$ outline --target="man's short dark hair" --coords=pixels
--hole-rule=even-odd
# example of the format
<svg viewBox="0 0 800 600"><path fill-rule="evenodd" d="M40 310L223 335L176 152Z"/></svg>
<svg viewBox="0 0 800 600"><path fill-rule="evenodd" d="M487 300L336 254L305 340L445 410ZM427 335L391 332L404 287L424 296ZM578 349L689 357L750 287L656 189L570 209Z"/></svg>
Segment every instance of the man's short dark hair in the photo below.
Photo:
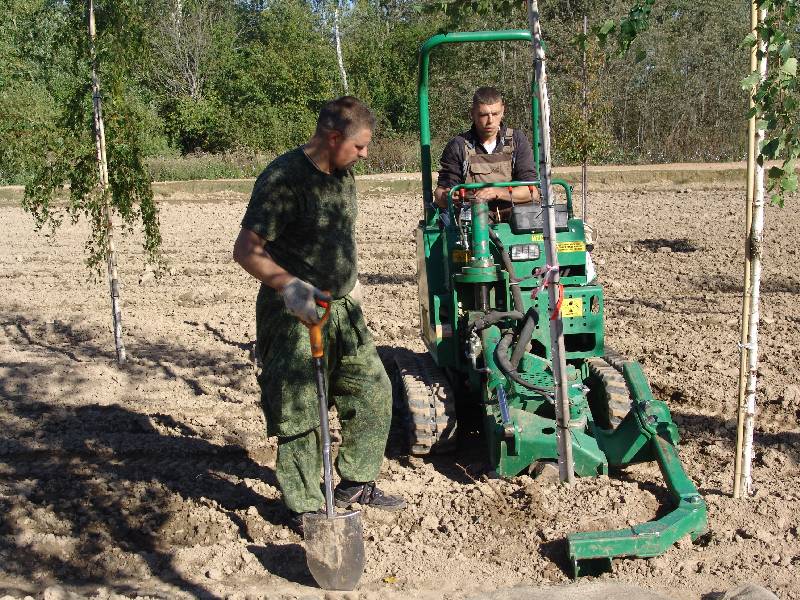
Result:
<svg viewBox="0 0 800 600"><path fill-rule="evenodd" d="M365 103L352 96L342 96L342 97L326 102L319 113L315 135L321 135L335 131L341 133L347 138L357 134L362 130L366 128L374 130L376 121L375 117Z"/></svg>
<svg viewBox="0 0 800 600"><path fill-rule="evenodd" d="M488 86L481 87L476 90L473 96L472 107L482 104L487 105L495 104L499 102L503 102L503 98L501 93L496 88Z"/></svg>

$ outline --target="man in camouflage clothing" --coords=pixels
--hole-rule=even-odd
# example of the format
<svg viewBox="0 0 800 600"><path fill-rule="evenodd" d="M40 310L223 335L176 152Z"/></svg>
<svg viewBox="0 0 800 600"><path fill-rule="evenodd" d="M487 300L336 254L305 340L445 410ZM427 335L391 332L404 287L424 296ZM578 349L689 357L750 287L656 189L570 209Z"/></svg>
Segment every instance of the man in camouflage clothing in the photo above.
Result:
<svg viewBox="0 0 800 600"><path fill-rule="evenodd" d="M337 506L344 507L356 502L394 511L405 506L404 499L383 493L374 483L381 465L391 418L391 385L380 360L357 298L352 293L357 283L357 256L354 230L357 212L355 181L350 167L366 156L375 122L370 110L356 98L346 96L326 103L320 113L315 133L308 143L275 159L258 177L234 247L234 260L262 283L256 300L257 350L263 366L259 381L268 434L278 437L276 475L294 524L302 523L302 513L320 510L325 500L320 486L321 456L318 404L308 331L304 324L320 321L316 300L330 300L330 317L323 329L329 396L337 408L343 436L335 465L342 479L334 493Z"/></svg>

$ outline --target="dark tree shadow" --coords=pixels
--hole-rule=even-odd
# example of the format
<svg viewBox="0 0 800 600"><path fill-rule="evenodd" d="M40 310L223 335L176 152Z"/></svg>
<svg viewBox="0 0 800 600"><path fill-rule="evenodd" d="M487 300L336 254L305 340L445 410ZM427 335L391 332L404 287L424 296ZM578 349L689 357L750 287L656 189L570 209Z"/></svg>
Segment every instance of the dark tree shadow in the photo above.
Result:
<svg viewBox="0 0 800 600"><path fill-rule="evenodd" d="M84 332L61 323L54 331L42 321L21 315L0 313L0 322L8 342L21 351L51 354L51 361L4 361L0 390L0 421L5 431L0 443L0 546L5 574L23 579L36 572L47 579L75 585L100 584L125 587L121 580L153 576L197 598L215 598L208 588L186 579L175 566L173 551L224 536L226 528L213 520L203 521L193 530L188 507L207 506L230 518L236 530L270 571L302 584L310 581L300 547L253 545L256 536L237 513L254 506L261 517L276 526L283 523L286 516L282 501L264 497L245 484L250 479L277 486L274 471L253 459L241 442L217 443L204 439L202 432L164 412L148 414L135 410L136 391L129 389L130 404L101 405L81 398L97 381L75 369L53 369L60 355L74 362L109 364L115 357ZM213 351L203 356L175 342L142 340L129 335L132 360L120 369L140 381L156 378L181 380L197 395L211 393L205 378L215 374L237 386L243 369L253 369L240 344L237 354ZM29 541L32 534L52 534L75 544L70 552L54 552ZM46 402L37 396L41 378L53 383ZM133 557L136 564L108 559L108 553L121 552ZM290 552L295 567L281 566L282 552ZM186 519L186 528L177 527L175 520ZM214 402L226 402L216 394Z"/></svg>
<svg viewBox="0 0 800 600"><path fill-rule="evenodd" d="M683 253L689 253L697 251L699 248L692 243L688 238L673 239L655 238L638 240L634 243L638 246L651 252L658 252L660 248L669 248L672 252Z"/></svg>
<svg viewBox="0 0 800 600"><path fill-rule="evenodd" d="M230 339L224 335L220 329L214 327L207 322L203 323L203 328L212 334L214 338L229 346L252 353L255 340L253 340L246 342L241 342ZM199 327L201 325L197 322L191 321L184 321L185 324L191 325Z"/></svg>
<svg viewBox="0 0 800 600"><path fill-rule="evenodd" d="M721 436L723 441L731 448L735 448L736 440L736 430L725 427L726 421L722 416L690 413L677 409L671 409L671 413L680 420L681 435L696 437L700 437L713 432L715 436ZM800 433L793 431L769 432L757 429L754 432L754 446L757 450L755 458L759 461L764 448L775 448L783 444L782 451L795 462L800 461L800 452L794 449L795 445L800 443Z"/></svg>
<svg viewBox="0 0 800 600"><path fill-rule="evenodd" d="M406 283L416 283L417 279L415 274L396 274L374 273L361 273L358 278L366 285L380 285Z"/></svg>
<svg viewBox="0 0 800 600"><path fill-rule="evenodd" d="M621 304L636 307L642 306L656 310L663 313L679 315L685 315L687 312L687 304L692 303L705 304L706 308L699 308L695 307L691 308L691 313L719 315L733 315L737 314L741 311L741 307L734 302L730 304L727 310L718 304L710 304L707 299L702 296L692 296L680 295L667 298L673 302L669 304L662 300L650 300L638 297L610 297L606 299L606 306L613 306L616 304Z"/></svg>
<svg viewBox="0 0 800 600"><path fill-rule="evenodd" d="M723 274L705 275L692 277L693 287L699 290L706 291L741 294L743 289L743 281L741 275L737 273L737 275ZM761 280L761 286L760 290L762 294L783 293L796 294L800 293L800 281L795 280L790 277L766 277Z"/></svg>

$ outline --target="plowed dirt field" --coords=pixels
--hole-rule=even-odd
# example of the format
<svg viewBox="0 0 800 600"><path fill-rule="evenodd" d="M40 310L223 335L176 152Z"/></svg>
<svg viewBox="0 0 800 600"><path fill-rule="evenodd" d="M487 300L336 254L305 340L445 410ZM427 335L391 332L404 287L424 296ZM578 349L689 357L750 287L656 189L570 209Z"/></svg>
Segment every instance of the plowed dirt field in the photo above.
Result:
<svg viewBox="0 0 800 600"><path fill-rule="evenodd" d="M50 241L33 231L33 220L17 207L0 207L0 593L35 596L56 583L80 597L357 598L459 598L514 585L553 585L567 582L564 536L571 531L615 527L652 518L669 500L655 467L629 468L617 479L581 480L572 490L524 476L505 481L489 479L480 439L464 445L455 455L428 460L408 458L391 442L381 477L386 489L406 496L410 508L394 516L366 510L367 568L358 592L322 594L306 569L301 539L282 524L285 516L273 471L276 445L265 435L251 355L257 285L231 260L231 249L248 196L224 191L201 195L174 194L162 202L161 221L169 272L157 280L146 270L136 236L119 243L125 340L130 361L122 368L115 361L106 281L87 281L83 250L85 226L67 226ZM657 396L667 401L682 431L681 459L709 505L710 532L695 543L680 544L660 558L619 560L603 581L639 584L675 599L708 600L744 581L761 583L785 599L800 599L800 469L800 386L800 273L798 263L799 215L793 208L767 210L767 242L763 279L760 387L754 475L755 497L738 503L731 498L743 244L742 192L723 187L705 190L609 191L592 194L591 215L600 235L594 257L607 297L607 341L619 351L642 362ZM365 312L385 360L397 352L420 352L413 233L422 206L419 195L375 188L361 194L358 233Z"/></svg>

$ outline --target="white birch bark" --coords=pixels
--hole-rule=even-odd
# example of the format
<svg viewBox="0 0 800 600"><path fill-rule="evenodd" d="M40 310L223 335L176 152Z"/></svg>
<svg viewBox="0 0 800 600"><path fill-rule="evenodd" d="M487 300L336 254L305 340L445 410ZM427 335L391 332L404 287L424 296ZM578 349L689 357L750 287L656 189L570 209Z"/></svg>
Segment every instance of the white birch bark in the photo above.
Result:
<svg viewBox="0 0 800 600"><path fill-rule="evenodd" d="M112 307L113 330L118 363L126 363L126 353L122 337L122 331L119 286L113 232L114 228L113 219L108 200L108 171L106 153L106 147L99 78L97 71L95 44L96 33L93 6L93 0L88 0L88 16L89 44L91 63L94 122L94 129L99 175L99 191L101 196L106 242L106 260Z"/></svg>
<svg viewBox="0 0 800 600"><path fill-rule="evenodd" d="M748 354L748 377L745 395L745 408L743 432L741 487L745 495L752 494L752 474L753 440L755 421L758 359L758 338L761 265L763 252L763 237L765 186L765 174L763 165L756 162L754 174L754 190L752 222L749 239L751 262L751 293L747 350ZM767 67L767 50L765 42L759 38L759 61L758 68L761 82L765 79ZM764 127L756 127L756 148L759 153L765 138ZM766 17L766 10L762 8L759 12L759 21L763 22Z"/></svg>
<svg viewBox="0 0 800 600"><path fill-rule="evenodd" d="M544 241L547 265L556 270L552 284L548 286L549 298L549 305L553 311L557 305L559 282L558 259L556 243L554 197L552 187L549 120L550 114L544 52L537 0L529 0L528 7L529 24L532 34L534 57L534 64L542 122L542 159L543 169L540 175L544 224ZM574 466L569 422L570 418L562 318L559 312L554 319L549 319L553 358L552 365L555 387L556 434L557 438L559 472L561 481L570 484L574 483Z"/></svg>
<svg viewBox="0 0 800 600"><path fill-rule="evenodd" d="M345 95L349 95L349 90L346 71L342 55L341 42L339 28L339 13L338 0L337 5L334 11L334 31L335 45L338 65L342 82L343 89Z"/></svg>

